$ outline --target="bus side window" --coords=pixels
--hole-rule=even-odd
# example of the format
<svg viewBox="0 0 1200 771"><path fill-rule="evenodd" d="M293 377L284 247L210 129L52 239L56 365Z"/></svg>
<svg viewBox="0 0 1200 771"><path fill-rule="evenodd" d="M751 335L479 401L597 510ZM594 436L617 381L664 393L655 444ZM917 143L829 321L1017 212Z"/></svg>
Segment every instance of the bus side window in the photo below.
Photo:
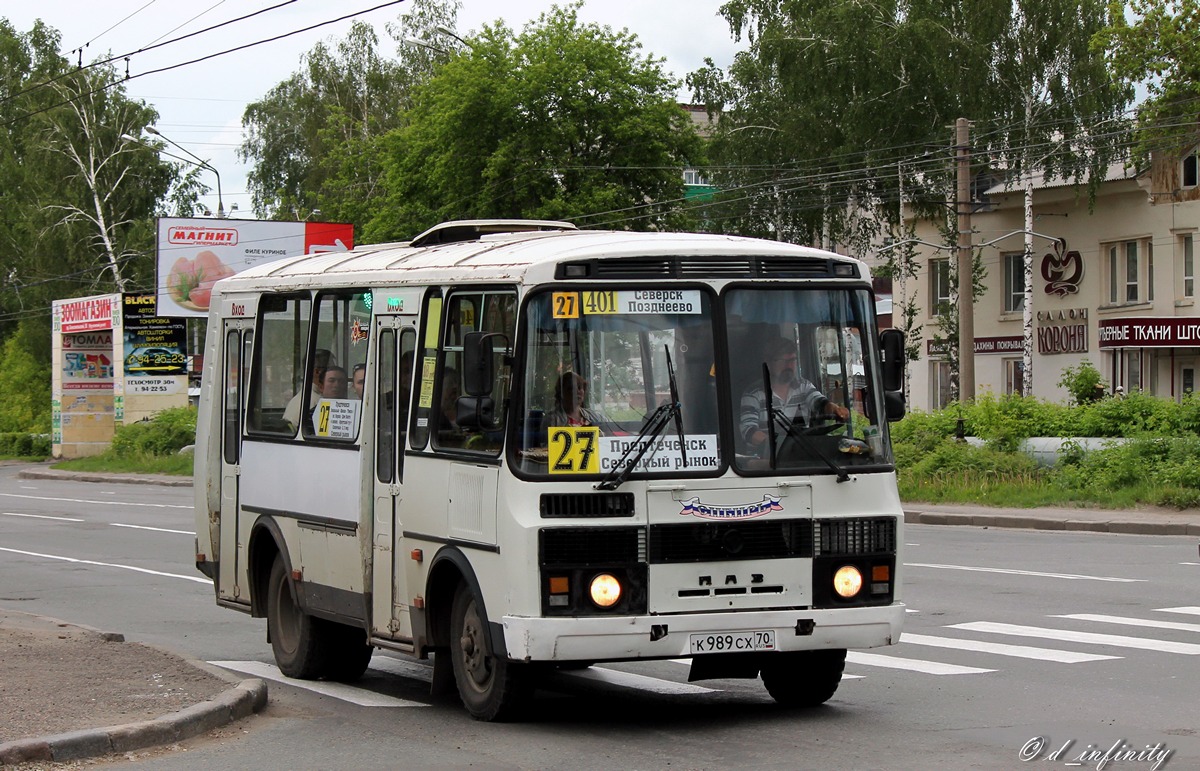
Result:
<svg viewBox="0 0 1200 771"><path fill-rule="evenodd" d="M395 481L394 473L397 443L395 433L396 418L395 403L397 388L396 359L396 343L394 330L384 330L379 337L379 351L377 373L377 385L375 392L379 397L377 401L376 432L376 475L379 482L388 483Z"/></svg>
<svg viewBox="0 0 1200 771"><path fill-rule="evenodd" d="M242 357L241 333L235 329L226 334L225 353L226 358L224 392L224 437L223 448L224 460L226 464L234 465L238 463L240 443L242 401L241 394L243 386L241 378L243 368Z"/></svg>
<svg viewBox="0 0 1200 771"><path fill-rule="evenodd" d="M257 338L262 344L254 347L247 425L249 433L291 437L295 436L297 424L287 421L284 415L290 403L305 386L305 372L304 359L308 344L311 301L308 295L290 296L276 296L264 295L259 305Z"/></svg>
<svg viewBox="0 0 1200 771"><path fill-rule="evenodd" d="M511 384L511 376L506 347L511 345L515 334L516 296L512 291L491 290L454 293L447 299L446 330L442 351L439 400L440 408L436 446L440 448L459 448L496 455L502 447L505 415ZM477 429L458 425L458 401L462 394L461 374L463 363L463 342L467 334L476 331L497 333L495 355L490 396L495 406L495 424Z"/></svg>

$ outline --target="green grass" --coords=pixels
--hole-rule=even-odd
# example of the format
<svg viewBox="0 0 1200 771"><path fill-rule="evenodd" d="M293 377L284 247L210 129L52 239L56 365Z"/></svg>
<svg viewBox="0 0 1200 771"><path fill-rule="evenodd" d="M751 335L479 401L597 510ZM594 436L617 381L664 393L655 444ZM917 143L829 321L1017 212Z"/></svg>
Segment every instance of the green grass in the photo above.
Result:
<svg viewBox="0 0 1200 771"><path fill-rule="evenodd" d="M51 465L55 469L82 472L126 473L141 474L159 474L189 476L193 474L193 455L190 451L182 454L161 455L145 454L118 456L109 451L103 454L64 461Z"/></svg>

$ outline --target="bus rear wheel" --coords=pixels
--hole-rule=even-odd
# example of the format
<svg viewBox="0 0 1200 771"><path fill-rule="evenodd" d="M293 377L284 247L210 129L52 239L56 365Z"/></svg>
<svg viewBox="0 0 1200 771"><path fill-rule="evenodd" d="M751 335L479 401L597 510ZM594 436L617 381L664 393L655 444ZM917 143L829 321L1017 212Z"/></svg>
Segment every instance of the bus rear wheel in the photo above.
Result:
<svg viewBox="0 0 1200 771"><path fill-rule="evenodd" d="M823 704L833 696L839 686L844 668L847 651L842 649L789 652L766 656L761 671L761 678L768 692L777 703L787 707L814 707Z"/></svg>
<svg viewBox="0 0 1200 771"><path fill-rule="evenodd" d="M276 662L282 673L289 677L301 679L316 679L325 674L330 639L327 628L324 623L303 612L295 600L294 590L282 556L277 556L271 570L268 586L268 633Z"/></svg>
<svg viewBox="0 0 1200 771"><path fill-rule="evenodd" d="M491 649L486 618L481 613L473 592L466 585L460 585L452 602L450 632L450 651L456 685L462 702L471 716L479 720L492 721L508 720L518 716L530 694L529 673L524 666L494 655Z"/></svg>

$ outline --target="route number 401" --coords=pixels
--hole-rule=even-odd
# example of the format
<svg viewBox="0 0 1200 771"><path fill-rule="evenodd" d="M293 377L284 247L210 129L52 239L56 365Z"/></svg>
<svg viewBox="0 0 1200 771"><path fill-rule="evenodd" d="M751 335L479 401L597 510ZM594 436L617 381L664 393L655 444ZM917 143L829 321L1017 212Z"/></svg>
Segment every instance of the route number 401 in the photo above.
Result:
<svg viewBox="0 0 1200 771"><path fill-rule="evenodd" d="M599 473L600 468L599 455L599 441L600 429L596 427L554 427L549 429L548 445L549 455L549 470L551 474L590 474Z"/></svg>

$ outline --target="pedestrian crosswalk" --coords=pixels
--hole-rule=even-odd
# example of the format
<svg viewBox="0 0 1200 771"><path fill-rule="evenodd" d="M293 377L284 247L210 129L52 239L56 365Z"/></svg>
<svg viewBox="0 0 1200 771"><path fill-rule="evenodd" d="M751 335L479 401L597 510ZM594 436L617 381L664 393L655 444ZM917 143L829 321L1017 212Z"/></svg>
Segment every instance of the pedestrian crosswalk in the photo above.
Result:
<svg viewBox="0 0 1200 771"><path fill-rule="evenodd" d="M1045 623L1038 625L982 620L964 622L903 633L897 647L848 652L844 680L867 680L897 670L924 676L985 675L1012 668L1015 658L1053 664L1086 665L1140 655L1200 655L1200 623L1181 619L1200 617L1200 605L1152 609L1139 616L1120 616L1096 613L1071 613L1045 616ZM717 681L702 686L685 682L690 659L672 659L651 676L599 665L587 669L557 673L555 683L566 688L615 688L635 692L698 697L719 692L723 684ZM364 707L419 707L427 704L372 692L369 687L293 680L283 677L273 665L257 662L216 661L211 663L239 672L299 687ZM429 683L432 671L429 662L416 662L378 653L369 666L376 673Z"/></svg>

